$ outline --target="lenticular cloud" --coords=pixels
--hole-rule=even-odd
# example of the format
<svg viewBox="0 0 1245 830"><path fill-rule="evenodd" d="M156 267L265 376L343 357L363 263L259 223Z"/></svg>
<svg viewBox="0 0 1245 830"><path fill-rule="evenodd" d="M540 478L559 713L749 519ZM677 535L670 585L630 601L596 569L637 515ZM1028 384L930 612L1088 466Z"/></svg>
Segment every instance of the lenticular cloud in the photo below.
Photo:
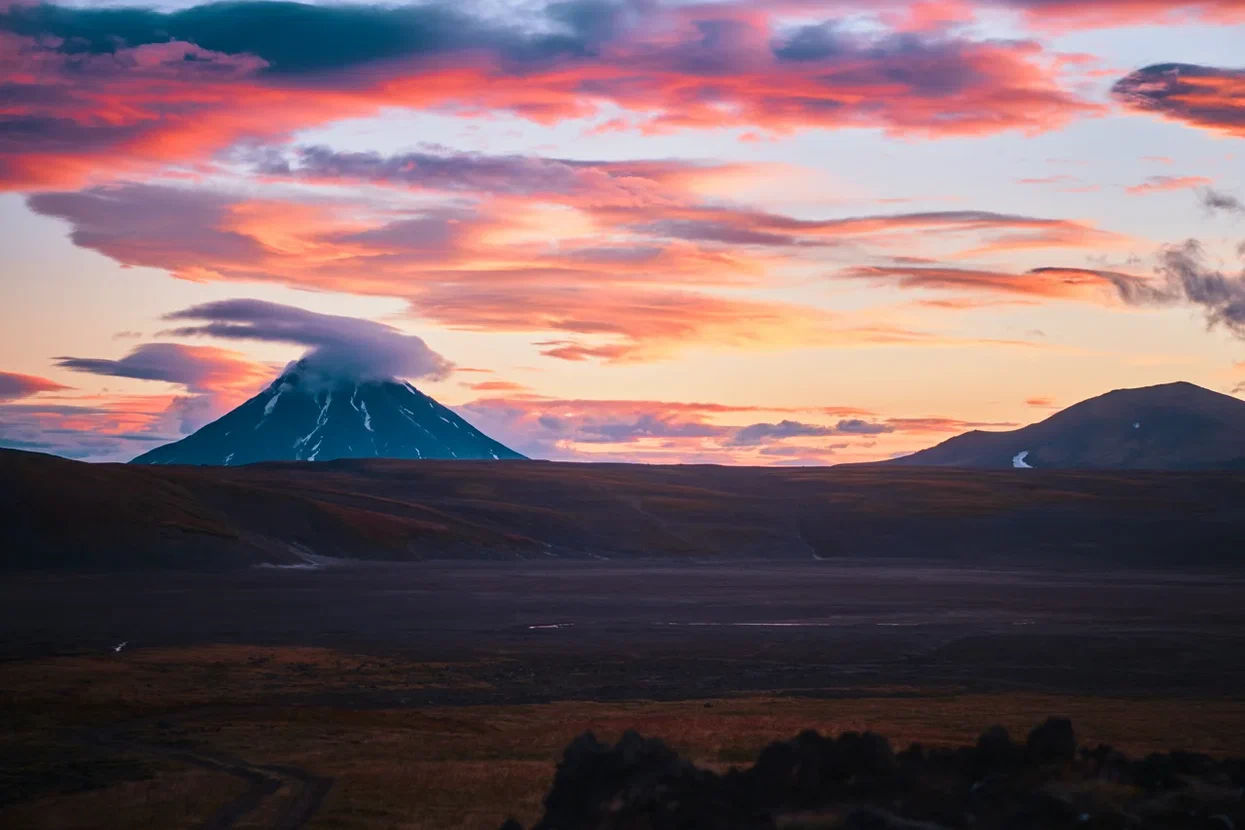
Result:
<svg viewBox="0 0 1245 830"><path fill-rule="evenodd" d="M447 377L454 365L427 346L420 337L404 334L392 326L364 319L322 314L286 305L250 299L233 299L198 305L166 315L165 319L176 321L193 321L197 324L174 328L170 333L179 336L201 335L229 339L297 344L309 348L302 358L307 366L329 376L362 379L438 379Z"/></svg>

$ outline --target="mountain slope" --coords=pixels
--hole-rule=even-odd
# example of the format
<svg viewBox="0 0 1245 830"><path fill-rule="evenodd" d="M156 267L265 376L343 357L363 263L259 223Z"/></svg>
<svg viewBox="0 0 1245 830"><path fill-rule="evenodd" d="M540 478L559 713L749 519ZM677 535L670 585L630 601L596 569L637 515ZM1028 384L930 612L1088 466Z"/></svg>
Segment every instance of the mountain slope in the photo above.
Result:
<svg viewBox="0 0 1245 830"><path fill-rule="evenodd" d="M451 410L407 384L395 381L327 379L296 364L263 392L182 440L156 448L132 460L135 464L237 465L265 461L323 461L342 458L383 457L411 459L516 459L524 457L480 432Z"/></svg>
<svg viewBox="0 0 1245 830"><path fill-rule="evenodd" d="M1245 401L1184 382L1117 390L1080 402L1036 424L1006 432L971 431L914 454L884 462L893 465L999 469L1010 468L1194 470L1203 469L1245 469Z"/></svg>
<svg viewBox="0 0 1245 830"><path fill-rule="evenodd" d="M313 464L273 463L239 467L88 464L20 451L0 450L0 477L14 495L0 503L6 545L0 545L0 568L57 569L228 568L263 562L295 564L322 557L401 561L436 559L647 559L708 561L735 558L799 561L874 560L908 557L1027 567L1062 562L1090 563L1100 567L1210 564L1239 567L1245 512L1245 472L978 471L846 465L832 468L766 468L563 463L524 461L504 463L352 459Z"/></svg>

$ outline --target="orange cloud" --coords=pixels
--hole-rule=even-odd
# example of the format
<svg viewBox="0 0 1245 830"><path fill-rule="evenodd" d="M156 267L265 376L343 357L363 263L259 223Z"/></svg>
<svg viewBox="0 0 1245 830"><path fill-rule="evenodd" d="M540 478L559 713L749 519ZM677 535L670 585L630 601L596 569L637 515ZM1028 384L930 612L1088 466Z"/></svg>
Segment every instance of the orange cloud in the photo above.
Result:
<svg viewBox="0 0 1245 830"><path fill-rule="evenodd" d="M147 343L137 346L119 359L59 356L55 362L62 369L106 377L116 377L164 382L181 386L187 394L167 404L161 414L176 414L182 433L189 432L246 400L273 379L275 367L257 362L231 350L210 346L191 346L174 343ZM146 429L150 424L148 411L136 421L128 421L114 431L132 431ZM142 403L150 398L135 398Z"/></svg>
<svg viewBox="0 0 1245 830"><path fill-rule="evenodd" d="M1081 180L1075 177L1061 174L1043 177L1017 178L1015 181L1020 184L1067 184L1080 182Z"/></svg>
<svg viewBox="0 0 1245 830"><path fill-rule="evenodd" d="M959 419L943 417L922 417L920 418L889 418L884 422L896 431L919 434L933 433L962 432L970 429L993 428L997 429L1014 428L1020 425L1010 422L990 422L968 421Z"/></svg>
<svg viewBox="0 0 1245 830"><path fill-rule="evenodd" d="M481 392L521 392L529 389L525 385L513 382L505 381L486 381L477 383L463 384L468 388L474 391Z"/></svg>
<svg viewBox="0 0 1245 830"><path fill-rule="evenodd" d="M922 332L859 314L850 319L810 306L759 298L739 290L766 285L767 275L806 248L918 231L956 234L1015 228L1036 233L1093 233L1077 223L980 211L935 212L809 220L756 211L673 202L644 207L529 205L508 198L482 201L470 209L460 202L373 215L362 206L340 202L271 202L239 200L222 193L151 185L126 185L69 193L37 194L27 201L36 211L71 221L75 241L125 264L162 268L192 280L273 280L299 287L405 298L418 315L450 327L484 331L537 332L556 335L538 342L548 356L570 360L636 361L664 358L679 350L707 345L760 348L860 345L968 345L977 341Z"/></svg>
<svg viewBox="0 0 1245 830"><path fill-rule="evenodd" d="M1120 248L1130 245L1134 240L1128 236L1100 229L1088 224L1069 220L1051 222L1043 226L1037 226L1034 230L1017 233L998 234L982 245L957 252L955 256L962 258L971 258L985 255L1051 248L1083 248L1100 249L1109 247Z"/></svg>
<svg viewBox="0 0 1245 830"><path fill-rule="evenodd" d="M457 285L417 288L411 301L421 315L451 327L483 331L561 331L591 340L542 341L545 355L571 360L593 358L614 361L654 360L670 355L674 350L708 344L749 348L781 348L883 341L870 332L841 327L835 316L809 307L713 294L667 290L640 290L617 286L550 285L529 287L518 293L501 286Z"/></svg>

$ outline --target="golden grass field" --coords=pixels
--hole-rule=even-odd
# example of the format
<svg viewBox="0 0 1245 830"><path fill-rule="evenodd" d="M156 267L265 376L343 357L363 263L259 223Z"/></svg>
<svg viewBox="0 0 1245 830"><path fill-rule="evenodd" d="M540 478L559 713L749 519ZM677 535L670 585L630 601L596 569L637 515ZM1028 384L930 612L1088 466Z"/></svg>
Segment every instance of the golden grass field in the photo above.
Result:
<svg viewBox="0 0 1245 830"><path fill-rule="evenodd" d="M612 741L629 727L663 739L696 763L721 769L750 763L764 745L811 727L827 733L869 729L886 734L896 746L969 742L986 726L999 722L1020 736L1046 715L1071 716L1083 744L1110 743L1133 755L1176 747L1219 755L1245 755L1245 699L1137 699L1029 693L969 694L956 689L860 688L831 699L743 695L711 700L600 702L574 701L521 705L425 706L417 702L420 689L470 688L474 683L470 663L438 664L312 648L204 646L11 661L0 665L5 728L0 746L0 826L13 828L192 827L196 826L495 830L509 814L528 824L537 817L561 749L586 729ZM226 824L218 811L257 786L249 771L271 782L268 790ZM321 801L300 813L309 785L299 774L330 781ZM411 693L409 705L393 706L394 694Z"/></svg>

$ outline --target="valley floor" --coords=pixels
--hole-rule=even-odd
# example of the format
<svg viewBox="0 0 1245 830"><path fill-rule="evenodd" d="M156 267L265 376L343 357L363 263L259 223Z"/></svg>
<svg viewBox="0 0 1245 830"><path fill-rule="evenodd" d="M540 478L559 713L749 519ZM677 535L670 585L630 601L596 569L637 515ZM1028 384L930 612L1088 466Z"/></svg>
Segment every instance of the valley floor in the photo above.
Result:
<svg viewBox="0 0 1245 830"><path fill-rule="evenodd" d="M1133 754L1173 747L1245 756L1245 582L1213 573L1164 574L962 570L929 563L887 567L759 564L669 565L553 563L437 564L289 570L259 569L225 574L11 575L0 588L0 702L11 727L0 738L0 826L28 827L126 827L495 828L511 812L526 823L535 817L562 747L587 728L612 741L627 727L661 738L701 765L747 764L766 743L811 727L826 732L870 728L903 742L961 743L998 721L1020 734L1047 715L1071 716L1084 743L1109 742Z"/></svg>

